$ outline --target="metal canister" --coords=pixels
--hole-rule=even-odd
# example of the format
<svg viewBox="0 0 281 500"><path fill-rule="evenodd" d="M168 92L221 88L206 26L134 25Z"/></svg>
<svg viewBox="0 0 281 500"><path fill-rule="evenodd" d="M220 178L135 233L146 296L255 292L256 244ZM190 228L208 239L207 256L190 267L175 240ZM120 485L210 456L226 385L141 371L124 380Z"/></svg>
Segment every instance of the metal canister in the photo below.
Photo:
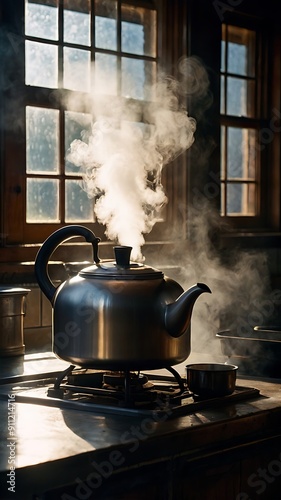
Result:
<svg viewBox="0 0 281 500"><path fill-rule="evenodd" d="M24 318L26 310L25 299L30 289L17 287L0 286L0 357L15 356L19 356L24 354L25 350L23 330L24 324Z"/></svg>

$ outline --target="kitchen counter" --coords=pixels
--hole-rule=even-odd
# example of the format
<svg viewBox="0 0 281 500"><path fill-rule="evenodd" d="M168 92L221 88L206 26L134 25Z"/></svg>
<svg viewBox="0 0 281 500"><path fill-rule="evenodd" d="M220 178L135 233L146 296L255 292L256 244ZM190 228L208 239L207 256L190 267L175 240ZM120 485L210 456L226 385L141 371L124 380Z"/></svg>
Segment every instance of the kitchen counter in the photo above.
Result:
<svg viewBox="0 0 281 500"><path fill-rule="evenodd" d="M233 402L215 409L209 408L188 415L170 419L165 414L158 417L108 415L13 402L12 394L8 401L0 401L0 427L1 431L0 458L0 499L17 498L22 500L49 499L145 499L205 499L247 500L257 498L274 500L280 497L281 469L281 380L251 379L246 377L237 379L237 385L257 388L261 394L247 401ZM50 352L42 355L27 355L24 359L2 360L0 376L41 373L46 373L67 368L68 364L55 358ZM15 478L15 492L7 489L13 484L6 481ZM17 468L9 470L15 456ZM13 424L8 428L8 415ZM189 362L196 361L190 356Z"/></svg>

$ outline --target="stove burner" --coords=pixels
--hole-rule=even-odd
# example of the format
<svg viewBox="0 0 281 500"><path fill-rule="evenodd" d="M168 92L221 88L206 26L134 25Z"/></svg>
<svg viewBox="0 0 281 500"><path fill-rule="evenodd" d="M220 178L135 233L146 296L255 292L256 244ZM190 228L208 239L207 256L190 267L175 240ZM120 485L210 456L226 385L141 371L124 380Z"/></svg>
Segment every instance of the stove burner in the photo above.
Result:
<svg viewBox="0 0 281 500"><path fill-rule="evenodd" d="M68 400L79 397L81 398L85 397L95 399L96 402L102 401L120 406L131 408L143 406L148 407L152 405L156 400L160 398L164 405L179 403L181 398L191 396L179 374L173 368L169 368L175 377L175 380L169 383L156 384L148 380L148 376L143 374L128 371L120 372L98 372L91 370L85 370L77 369L75 372L75 366L72 365L58 376L53 386L48 388L47 395L49 397Z"/></svg>
<svg viewBox="0 0 281 500"><path fill-rule="evenodd" d="M130 388L135 391L149 389L153 387L154 384L148 383L148 377L142 374L138 373L139 374L128 372L130 373L124 372L111 372L109 373L104 373L103 378L103 383L104 387L113 388L120 390L124 390L126 383L130 383Z"/></svg>
<svg viewBox="0 0 281 500"><path fill-rule="evenodd" d="M67 382L72 385L78 386L95 387L102 387L104 372L102 371L95 371L91 370L77 371L73 370L72 372L67 375Z"/></svg>

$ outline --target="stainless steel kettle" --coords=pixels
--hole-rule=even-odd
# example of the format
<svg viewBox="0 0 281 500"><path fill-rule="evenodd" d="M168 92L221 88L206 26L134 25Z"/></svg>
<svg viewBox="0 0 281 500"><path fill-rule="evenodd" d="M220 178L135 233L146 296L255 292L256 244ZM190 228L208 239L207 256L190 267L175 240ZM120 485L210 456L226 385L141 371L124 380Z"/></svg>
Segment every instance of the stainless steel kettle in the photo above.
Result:
<svg viewBox="0 0 281 500"><path fill-rule="evenodd" d="M100 369L117 370L139 370L169 367L184 361L190 355L190 323L193 306L200 294L211 291L206 284L198 283L185 292L177 282L165 276L160 270L138 263L130 262L130 247L115 247L115 261L100 261L98 254L98 244L100 240L86 226L72 225L57 230L44 242L37 255L35 263L35 272L40 288L53 305L53 349L57 357L78 366ZM95 263L79 272L77 276L70 278L56 288L50 279L48 272L48 260L59 244L74 236L81 236L93 245L93 258Z"/></svg>

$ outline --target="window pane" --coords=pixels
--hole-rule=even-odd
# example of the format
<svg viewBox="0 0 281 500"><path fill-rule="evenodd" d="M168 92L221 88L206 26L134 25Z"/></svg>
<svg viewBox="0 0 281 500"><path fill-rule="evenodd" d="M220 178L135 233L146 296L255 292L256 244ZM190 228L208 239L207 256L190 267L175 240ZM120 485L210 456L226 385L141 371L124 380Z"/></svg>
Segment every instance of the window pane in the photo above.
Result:
<svg viewBox="0 0 281 500"><path fill-rule="evenodd" d="M82 4L79 2L69 4L69 2L66 2L67 8L64 9L64 41L66 42L78 44L88 46L90 46L90 6L88 0L84 1Z"/></svg>
<svg viewBox="0 0 281 500"><path fill-rule="evenodd" d="M26 61L25 69L26 71L25 77L25 81L27 85L52 88L57 88L58 84L58 50L55 46L46 44L29 41L25 41Z"/></svg>
<svg viewBox="0 0 281 500"><path fill-rule="evenodd" d="M68 89L89 92L90 88L90 52L83 50L64 47L64 87Z"/></svg>
<svg viewBox="0 0 281 500"><path fill-rule="evenodd" d="M110 0L95 0L95 43L96 47L104 49L117 51L117 2Z"/></svg>
<svg viewBox="0 0 281 500"><path fill-rule="evenodd" d="M243 170L242 166L243 160L242 139L243 135L243 130L237 128L233 128L229 127L227 133L227 142L228 146L227 155L227 178L242 178L242 174Z"/></svg>
<svg viewBox="0 0 281 500"><path fill-rule="evenodd" d="M148 100L152 97L149 93L148 89L155 81L155 69L156 71L155 63L146 61L129 58L122 58L121 64L122 66L122 96L132 98L143 100Z"/></svg>
<svg viewBox="0 0 281 500"><path fill-rule="evenodd" d="M241 75L247 75L247 53L246 46L241 44L233 43L230 42L228 45L228 72Z"/></svg>
<svg viewBox="0 0 281 500"><path fill-rule="evenodd" d="M59 180L47 179L33 178L27 180L26 209L26 218L27 222L59 222L59 200L58 196L59 184Z"/></svg>
<svg viewBox="0 0 281 500"><path fill-rule="evenodd" d="M256 171L256 159L255 142L256 134L255 130L249 129L242 129L229 127L227 133L227 142L228 146L227 155L227 178L236 178L254 179Z"/></svg>
<svg viewBox="0 0 281 500"><path fill-rule="evenodd" d="M227 214L241 214L242 210L242 185L240 184L229 184L231 185L227 185Z"/></svg>
<svg viewBox="0 0 281 500"><path fill-rule="evenodd" d="M93 200L88 198L86 192L82 189L81 185L81 181L75 180L66 180L66 190L65 213L65 222L86 221L91 222L94 220L93 209Z"/></svg>
<svg viewBox="0 0 281 500"><path fill-rule="evenodd" d="M156 11L142 8L133 7L126 5L122 5L121 41L121 45L122 51L133 54L144 55L155 57L156 55Z"/></svg>
<svg viewBox="0 0 281 500"><path fill-rule="evenodd" d="M43 172L58 173L59 169L59 110L30 107L26 107L26 169L27 173L37 172Z"/></svg>
<svg viewBox="0 0 281 500"><path fill-rule="evenodd" d="M256 35L254 31L229 25L223 31L223 39L228 41L227 48L227 71L230 73L251 77L255 77L256 49L255 45L256 43Z"/></svg>
<svg viewBox="0 0 281 500"><path fill-rule="evenodd" d="M91 130L91 123L92 119L91 115L82 113L72 112L67 111L65 114L65 172L68 174L75 173L75 174L79 173L79 168L68 160L67 153L70 147L70 144L76 139L81 140L88 144L88 137Z"/></svg>
<svg viewBox="0 0 281 500"><path fill-rule="evenodd" d="M226 112L228 115L253 117L255 112L254 103L254 82L244 80L239 78L227 77L227 108Z"/></svg>
<svg viewBox="0 0 281 500"><path fill-rule="evenodd" d="M95 69L95 91L99 94L117 95L117 57L115 56L104 54L96 54Z"/></svg>
<svg viewBox="0 0 281 500"><path fill-rule="evenodd" d="M105 49L110 50L117 50L117 22L113 19L104 18L100 17L95 17L95 31L96 47Z"/></svg>
<svg viewBox="0 0 281 500"><path fill-rule="evenodd" d="M227 109L226 113L230 115L241 116L246 116L246 82L240 79L229 77L227 79Z"/></svg>
<svg viewBox="0 0 281 500"><path fill-rule="evenodd" d="M222 40L221 45L221 71L224 72L225 70L225 45L226 45L224 40Z"/></svg>
<svg viewBox="0 0 281 500"><path fill-rule="evenodd" d="M250 216L256 215L255 201L256 193L256 188L254 183L247 184L245 183L241 183L237 184L227 184L227 215L231 215Z"/></svg>
<svg viewBox="0 0 281 500"><path fill-rule="evenodd" d="M126 22L122 22L122 51L134 54L138 54L143 55L144 53L144 37L143 26Z"/></svg>
<svg viewBox="0 0 281 500"><path fill-rule="evenodd" d="M38 38L42 38L52 40L58 40L58 0L45 0L43 4L40 0L37 4L34 0L30 1L29 0L25 0L25 34L29 36L33 36Z"/></svg>

